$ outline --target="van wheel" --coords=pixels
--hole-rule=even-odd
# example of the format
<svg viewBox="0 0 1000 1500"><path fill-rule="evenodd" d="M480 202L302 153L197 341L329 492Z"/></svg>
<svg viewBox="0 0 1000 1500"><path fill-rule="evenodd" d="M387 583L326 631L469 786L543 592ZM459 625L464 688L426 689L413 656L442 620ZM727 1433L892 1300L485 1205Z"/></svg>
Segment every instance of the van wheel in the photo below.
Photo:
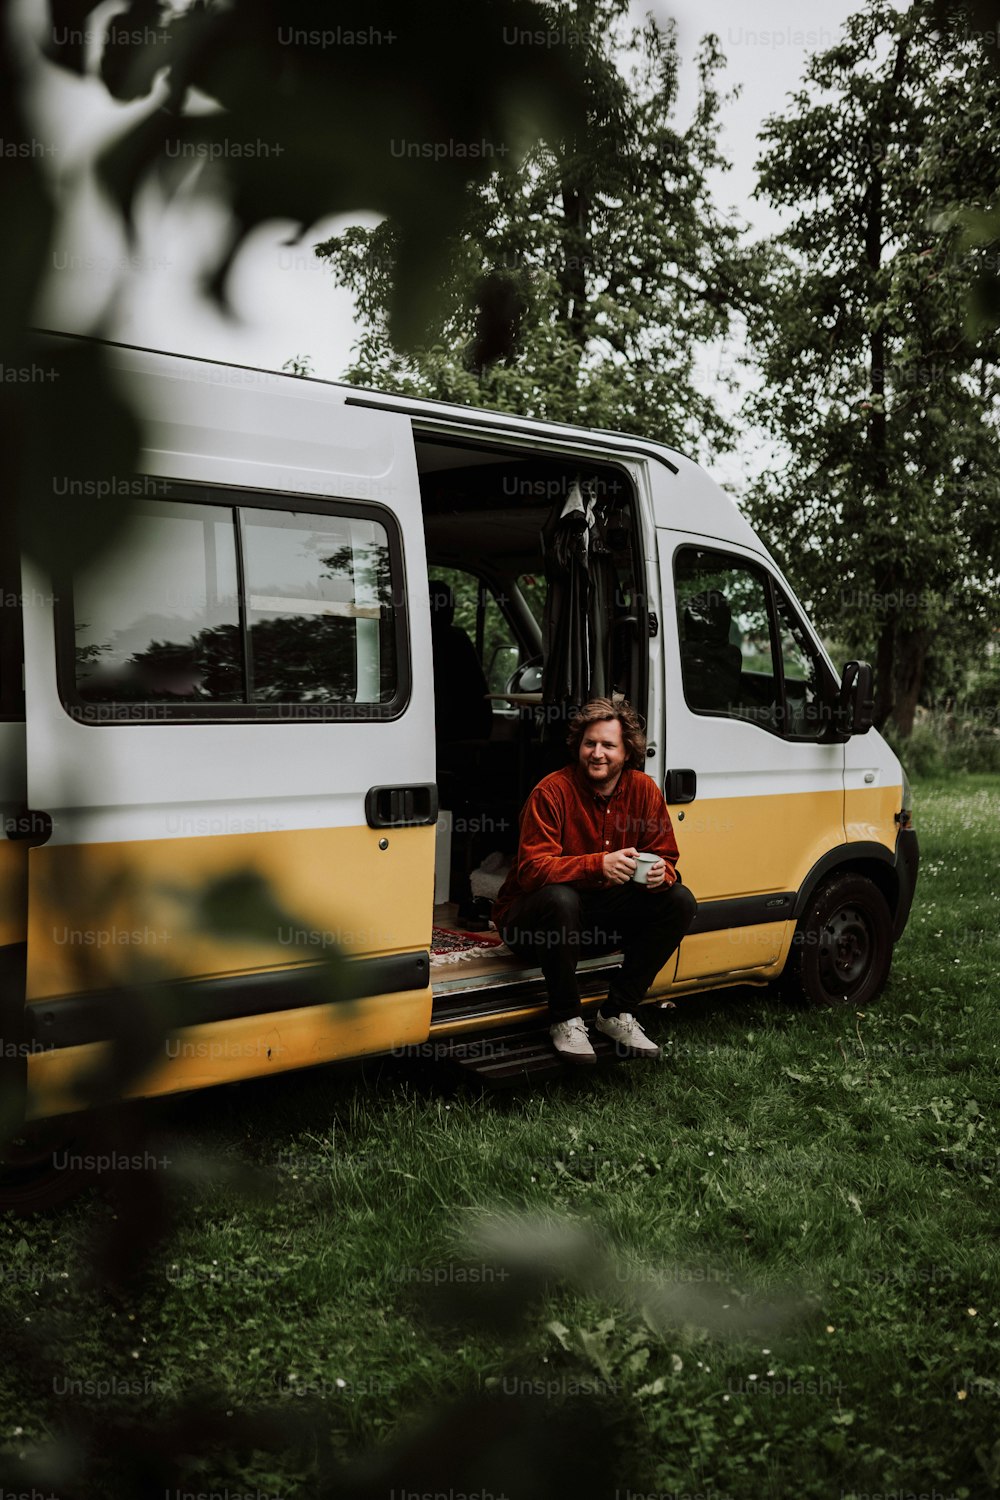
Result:
<svg viewBox="0 0 1000 1500"><path fill-rule="evenodd" d="M798 922L780 985L788 999L816 1007L867 1004L881 992L888 976L892 955L892 919L886 899L874 883L862 875L846 873L818 885Z"/></svg>

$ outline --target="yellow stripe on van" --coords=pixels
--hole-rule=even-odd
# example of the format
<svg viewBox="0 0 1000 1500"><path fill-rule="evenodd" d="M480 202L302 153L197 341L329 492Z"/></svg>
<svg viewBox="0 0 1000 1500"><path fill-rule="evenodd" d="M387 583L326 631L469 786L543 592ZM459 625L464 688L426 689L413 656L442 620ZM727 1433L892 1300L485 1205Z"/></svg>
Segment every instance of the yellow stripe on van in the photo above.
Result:
<svg viewBox="0 0 1000 1500"><path fill-rule="evenodd" d="M894 786L876 786L848 789L845 795L845 827L848 841L869 841L881 843L895 851L898 827L894 819L902 804L902 786L898 784Z"/></svg>
<svg viewBox="0 0 1000 1500"><path fill-rule="evenodd" d="M424 1041L428 1033L430 989L379 996L376 1001L356 1001L228 1020L187 1028L164 1043L164 1060L124 1095L129 1098L165 1095L373 1053ZM75 1084L104 1060L109 1043L91 1043L83 1046L33 1053L28 1056L27 1119L38 1119L76 1111L82 1106Z"/></svg>
<svg viewBox="0 0 1000 1500"><path fill-rule="evenodd" d="M24 942L26 933L27 915L27 864L28 846L23 842L0 837L0 945Z"/></svg>
<svg viewBox="0 0 1000 1500"><path fill-rule="evenodd" d="M749 794L738 797L698 800L688 805L669 808L680 853L678 862L682 879L700 901L797 890L810 869L826 852L844 842L843 790L793 793Z"/></svg>
<svg viewBox="0 0 1000 1500"><path fill-rule="evenodd" d="M138 978L195 978L269 969L328 955L334 945L355 956L411 951L429 947L433 900L434 828L333 827L169 839L46 846L30 850L31 894L28 918L28 999L40 999L124 985ZM229 940L199 929L195 905L198 893L218 880L242 874L260 876L286 920L269 938Z"/></svg>
<svg viewBox="0 0 1000 1500"><path fill-rule="evenodd" d="M745 972L759 978L766 978L777 972L791 941L795 923L790 920L729 928L684 937L679 951L676 979L679 984L704 975L737 976Z"/></svg>

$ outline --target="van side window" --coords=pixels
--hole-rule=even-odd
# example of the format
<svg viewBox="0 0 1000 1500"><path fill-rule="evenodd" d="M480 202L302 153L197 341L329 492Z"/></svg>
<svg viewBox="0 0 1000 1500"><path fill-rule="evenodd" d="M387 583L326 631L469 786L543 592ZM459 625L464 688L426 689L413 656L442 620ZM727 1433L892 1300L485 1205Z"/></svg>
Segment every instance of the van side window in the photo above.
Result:
<svg viewBox="0 0 1000 1500"><path fill-rule="evenodd" d="M825 705L830 695L829 672L790 602L780 587L775 582L774 591L781 651L785 707L784 728L785 738L815 739L820 737L827 726L829 715Z"/></svg>
<svg viewBox="0 0 1000 1500"><path fill-rule="evenodd" d="M315 511L264 502L251 505L199 503L171 499L138 502L121 544L71 581L72 612L59 605L60 685L68 711L86 723L166 717L262 717L262 706L274 704L276 718L391 716L408 689L399 538L366 502L318 501ZM282 704L310 705L294 714L278 711ZM123 704L121 713L94 706Z"/></svg>
<svg viewBox="0 0 1000 1500"><path fill-rule="evenodd" d="M379 523L350 516L313 515L277 510L242 510L247 620L250 639L251 700L256 701L342 703L380 703L392 698L396 685L388 536Z"/></svg>
<svg viewBox="0 0 1000 1500"><path fill-rule="evenodd" d="M232 508L160 501L137 503L122 546L102 555L96 564L73 581L76 691L86 703L129 702L166 703L193 698L212 701L238 701L245 697L238 600L236 546Z"/></svg>
<svg viewBox="0 0 1000 1500"><path fill-rule="evenodd" d="M682 548L675 558L675 586L683 688L688 706L697 712L751 720L773 729L778 716L777 679L765 576L760 570L723 553L694 548Z"/></svg>
<svg viewBox="0 0 1000 1500"><path fill-rule="evenodd" d="M464 631L474 646L491 692L502 693L518 664L519 650L510 627L490 586L469 572L459 569L434 565L431 569L432 575L451 585L454 603L454 625ZM494 712L500 705L494 704Z"/></svg>

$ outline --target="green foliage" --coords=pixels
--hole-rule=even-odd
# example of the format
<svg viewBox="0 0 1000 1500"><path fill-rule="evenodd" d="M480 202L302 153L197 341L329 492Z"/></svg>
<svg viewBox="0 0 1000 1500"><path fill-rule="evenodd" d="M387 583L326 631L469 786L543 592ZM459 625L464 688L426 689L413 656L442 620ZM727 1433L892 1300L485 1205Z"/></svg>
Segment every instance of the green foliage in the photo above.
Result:
<svg viewBox="0 0 1000 1500"><path fill-rule="evenodd" d="M695 374L698 352L724 335L743 295L738 229L719 214L711 201L705 173L724 164L719 152L717 75L723 62L715 37L705 38L698 56L699 96L692 120L683 128L675 122L679 58L673 24L631 26L624 0L594 0L584 7L558 7L559 24L575 28L587 83L588 130L545 140L520 163L504 164L478 191L476 211L441 274L447 279L450 314L429 328L420 347L402 356L392 345L389 313L406 267L406 247L395 225L349 230L316 248L338 282L353 291L362 328L348 377L354 383L541 417L650 435L703 453L732 445L733 433ZM481 303L485 300L515 342L507 357L484 369Z"/></svg>
<svg viewBox="0 0 1000 1500"><path fill-rule="evenodd" d="M1000 192L994 125L1000 99L1000 76L967 34L941 32L924 0L902 12L885 0L874 0L848 20L842 42L809 61L803 86L784 115L766 121L759 190L788 214L787 228L762 250L760 300L750 325L762 382L747 411L782 444L782 460L753 487L748 507L763 531L777 536L820 623L876 662L876 722L892 719L908 734L931 654L953 652L966 664L980 654L998 620L997 577L1000 555L996 525L997 336L965 327L968 295L988 256L963 230L964 215Z"/></svg>
<svg viewBox="0 0 1000 1500"><path fill-rule="evenodd" d="M940 713L925 715L918 719L910 735L904 739L891 723L885 730L886 737L909 774L935 777L953 773L1000 774L1000 734L975 719L963 719ZM996 713L995 708L992 717L995 723Z"/></svg>

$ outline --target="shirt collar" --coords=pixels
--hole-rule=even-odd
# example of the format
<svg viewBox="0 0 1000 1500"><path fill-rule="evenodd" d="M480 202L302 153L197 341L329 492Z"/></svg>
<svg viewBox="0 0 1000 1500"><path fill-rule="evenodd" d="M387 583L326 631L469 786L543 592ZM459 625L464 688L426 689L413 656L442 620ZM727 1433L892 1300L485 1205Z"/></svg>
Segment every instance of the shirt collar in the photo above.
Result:
<svg viewBox="0 0 1000 1500"><path fill-rule="evenodd" d="M616 785L610 796L606 797L597 792L583 776L579 763L573 765L574 774L578 787L582 791L588 794L598 806L606 806L618 797L624 785L629 768L626 764L623 768Z"/></svg>

